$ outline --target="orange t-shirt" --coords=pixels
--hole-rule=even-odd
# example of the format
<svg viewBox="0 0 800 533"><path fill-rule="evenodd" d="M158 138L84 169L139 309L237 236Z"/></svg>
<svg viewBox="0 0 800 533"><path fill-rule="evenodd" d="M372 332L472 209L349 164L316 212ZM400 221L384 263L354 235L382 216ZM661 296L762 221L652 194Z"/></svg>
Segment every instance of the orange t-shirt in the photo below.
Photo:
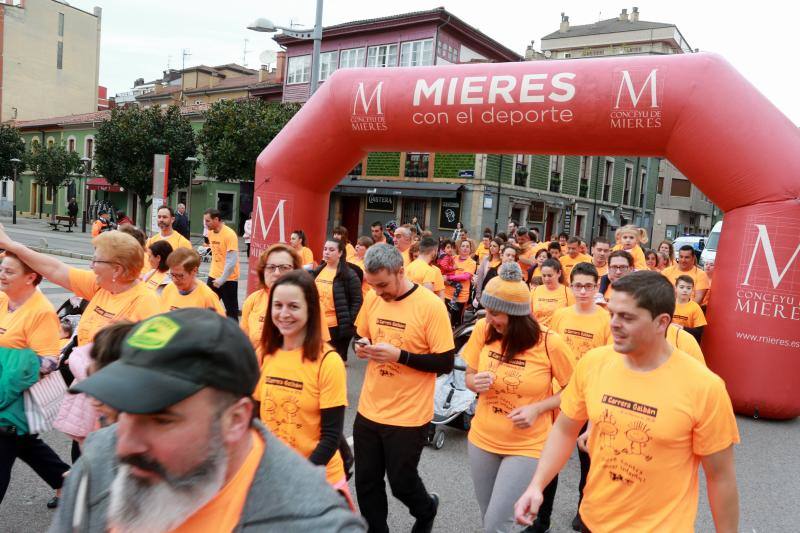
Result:
<svg viewBox="0 0 800 533"><path fill-rule="evenodd" d="M441 289L437 289L437 272L439 272L439 276L441 276L439 269L427 263L422 258L417 258L405 267L405 276L411 281L421 286L425 284L430 284L434 293ZM442 289L444 285L442 281Z"/></svg>
<svg viewBox="0 0 800 533"><path fill-rule="evenodd" d="M176 231L173 230L171 234L167 237L165 237L159 232L151 236L146 242L146 247L149 249L150 245L161 240L166 240L171 245L173 250L175 250L180 247L191 249L193 249L192 244L182 235Z"/></svg>
<svg viewBox="0 0 800 533"><path fill-rule="evenodd" d="M263 356L261 353L261 339L265 322L265 318L269 303L269 291L266 287L254 292L248 296L243 304L240 326L251 342L256 352L260 363ZM330 334L325 319L324 315L320 314L321 326L321 337L324 342L330 342Z"/></svg>
<svg viewBox="0 0 800 533"><path fill-rule="evenodd" d="M321 435L321 409L347 406L346 373L343 361L329 345L325 345L315 361L302 360L302 349L290 350L277 350L274 354L264 356L260 378L254 397L260 404L260 418L273 434L305 457L309 457L319 443ZM326 468L326 479L334 486L345 478L343 461L337 449Z"/></svg>
<svg viewBox="0 0 800 533"><path fill-rule="evenodd" d="M573 268L579 263L584 262L592 264L592 258L587 255L579 253L575 258L573 258L567 254L560 257L559 262L561 263L565 281L567 284L570 283L570 275Z"/></svg>
<svg viewBox="0 0 800 533"><path fill-rule="evenodd" d="M60 335L60 324L56 313L52 305L46 297L37 289L22 305L12 312L8 308L9 300L5 293L0 292L0 346L10 348L29 348L41 356L58 356L61 350Z"/></svg>
<svg viewBox="0 0 800 533"><path fill-rule="evenodd" d="M569 349L560 336L544 328L538 344L506 362L502 362L501 341L485 344L485 326L476 327L461 355L468 367L478 372L490 371L496 376L489 391L480 394L468 438L472 444L488 452L505 455L518 455L539 458L552 425L553 417L551 412L542 413L529 429L518 429L507 415L516 408L538 402L553 395L552 384L553 378L563 387L568 382L572 372ZM472 341L477 334L480 338Z"/></svg>
<svg viewBox="0 0 800 533"><path fill-rule="evenodd" d="M519 258L528 260L533 261L538 250L536 246L532 243L528 243L519 253ZM523 275L523 281L528 281L528 273L530 269L533 265L518 261L518 265L519 265L522 271Z"/></svg>
<svg viewBox="0 0 800 533"><path fill-rule="evenodd" d="M346 260L349 260L357 255L354 247L348 242L347 241L345 248L346 246Z"/></svg>
<svg viewBox="0 0 800 533"><path fill-rule="evenodd" d="M711 290L711 280L709 277L708 283L708 287L705 293L701 303L700 305L705 307L708 306L710 298Z"/></svg>
<svg viewBox="0 0 800 533"><path fill-rule="evenodd" d="M157 295L146 288L144 284L140 282L122 293L114 294L100 287L93 272L70 267L69 272L69 289L78 296L89 301L88 305L82 315L77 328L78 344L83 345L93 341L95 333L110 323L122 320L137 322L159 313L161 308L161 304Z"/></svg>
<svg viewBox="0 0 800 533"><path fill-rule="evenodd" d="M326 327L332 328L338 325L334 300L333 289L333 282L337 272L336 269L327 267L322 269L316 278L315 283L318 290L320 301L320 308L323 315L325 317Z"/></svg>
<svg viewBox="0 0 800 533"><path fill-rule="evenodd" d="M663 269L661 274L668 278L673 285L674 286L678 277L682 275L686 275L692 278L694 282L694 285L691 297L694 299L695 291L702 290L706 290L710 287L710 283L709 279L704 271L695 266L688 271L682 271L678 265Z"/></svg>
<svg viewBox="0 0 800 533"><path fill-rule="evenodd" d="M672 322L687 328L694 328L708 325L703 312L699 304L692 300L686 303L676 303L674 312Z"/></svg>
<svg viewBox="0 0 800 533"><path fill-rule="evenodd" d="M309 265L313 265L315 264L313 252L307 247L303 246L299 251L301 258L301 264L304 266Z"/></svg>
<svg viewBox="0 0 800 533"><path fill-rule="evenodd" d="M251 429L252 439L252 446L242 465L237 472L220 491L216 496L192 515L184 522L169 533L212 533L234 531L239 521L246 502L249 491L263 455L265 446L261 436L257 431Z"/></svg>
<svg viewBox="0 0 800 533"><path fill-rule="evenodd" d="M369 338L372 344L387 343L413 354L430 354L445 353L455 348L448 313L443 301L430 291L416 285L413 290L394 301L386 302L373 291L368 293L356 320L358 336ZM406 427L416 427L429 423L433 415L433 402L436 374L428 372L422 372L396 362L379 363L369 359L366 370L358 408L360 415L382 424Z"/></svg>
<svg viewBox="0 0 800 533"><path fill-rule="evenodd" d="M639 270L649 270L646 263L646 259L643 251L641 245L636 245L631 249L626 251L630 253L634 260L634 269L638 271ZM620 244L616 244L612 249L612 251L621 250L623 249Z"/></svg>
<svg viewBox="0 0 800 533"><path fill-rule="evenodd" d="M403 259L403 263L404 267L407 267L411 261L410 256L409 250L406 250L401 252L402 257Z"/></svg>
<svg viewBox="0 0 800 533"><path fill-rule="evenodd" d="M706 365L703 353L700 346L694 336L671 323L667 328L666 340L671 346L686 353L704 365Z"/></svg>
<svg viewBox="0 0 800 533"><path fill-rule="evenodd" d="M195 288L187 294L182 294L175 285L171 283L165 286L161 294L162 313L183 308L198 308L214 310L223 316L227 316L218 296L204 283L197 282Z"/></svg>
<svg viewBox="0 0 800 533"><path fill-rule="evenodd" d="M575 303L574 296L569 288L563 285L559 284L555 290L550 290L544 285L537 286L531 293L530 297L532 313L535 319L542 325L549 326L553 313L560 308L567 307Z"/></svg>
<svg viewBox="0 0 800 533"><path fill-rule="evenodd" d="M477 265L474 260L469 257L463 260L457 256L454 257L455 273L459 273L467 272L471 274L475 274L477 267ZM456 301L460 303L466 303L469 297L471 285L471 280L461 281L461 290ZM445 298L449 300L453 299L455 291L455 287L450 284L445 284Z"/></svg>
<svg viewBox="0 0 800 533"><path fill-rule="evenodd" d="M668 360L659 367L649 372L638 372L628 368L625 357L609 346L591 350L579 362L568 385L561 396L561 411L575 421L589 420L592 424L588 445L592 459L580 511L581 516L588 529L595 531L633 532L650 531L693 531L698 501L698 468L701 457L721 451L739 441L736 419L723 380L681 350L674 350Z"/></svg>
<svg viewBox="0 0 800 533"><path fill-rule="evenodd" d="M142 279L147 281L143 281L145 287L158 295L159 290L163 290L163 287L170 283L169 271L161 272L155 269L151 269Z"/></svg>
<svg viewBox="0 0 800 533"><path fill-rule="evenodd" d="M551 319L550 328L563 337L567 345L571 348L573 367L587 351L597 347L606 345L613 342L610 327L610 316L607 311L597 306L591 314L579 314L575 305L556 310Z"/></svg>
<svg viewBox="0 0 800 533"><path fill-rule="evenodd" d="M235 232L227 226L223 224L218 232L212 231L208 231L207 237L208 237L212 254L211 263L208 275L211 278L217 279L221 276L224 270L226 255L228 252L233 251L237 253L237 259L234 267L226 281L238 281L240 270L238 256L239 247L238 238Z"/></svg>
<svg viewBox="0 0 800 533"><path fill-rule="evenodd" d="M592 263L595 267L598 273L598 276L601 277L608 274L608 263L602 266L597 266L592 260Z"/></svg>
<svg viewBox="0 0 800 533"><path fill-rule="evenodd" d="M490 252L488 248L484 244L482 240L478 245L475 252L475 256L477 256L478 261L476 262L481 263L484 258L488 256Z"/></svg>

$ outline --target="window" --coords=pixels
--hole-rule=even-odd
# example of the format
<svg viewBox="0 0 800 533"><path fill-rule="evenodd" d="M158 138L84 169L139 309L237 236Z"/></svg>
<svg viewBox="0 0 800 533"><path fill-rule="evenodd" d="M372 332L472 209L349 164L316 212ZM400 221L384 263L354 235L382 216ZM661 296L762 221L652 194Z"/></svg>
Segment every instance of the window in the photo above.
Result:
<svg viewBox="0 0 800 533"><path fill-rule="evenodd" d="M564 156L550 156L550 181L548 190L551 192L561 192L561 185L564 163Z"/></svg>
<svg viewBox="0 0 800 533"><path fill-rule="evenodd" d="M45 192L45 202L48 203L52 203L53 201L53 194L52 187L48 186L44 186Z"/></svg>
<svg viewBox="0 0 800 533"><path fill-rule="evenodd" d="M586 57L601 56L605 54L605 49L599 48L601 49L587 49L582 51L581 54L584 57Z"/></svg>
<svg viewBox="0 0 800 533"><path fill-rule="evenodd" d="M671 196L676 197L685 197L687 198L691 196L691 184L688 180L676 179L671 179Z"/></svg>
<svg viewBox="0 0 800 533"><path fill-rule="evenodd" d="M570 53L565 53L564 56L564 58L571 58L572 56L572 54Z"/></svg>
<svg viewBox="0 0 800 533"><path fill-rule="evenodd" d="M645 186L647 175L647 168L640 168L639 190L638 188L639 194L639 207L645 207Z"/></svg>
<svg viewBox="0 0 800 533"><path fill-rule="evenodd" d="M579 196L586 198L589 196L589 191L591 171L591 164L592 158L587 156L582 156L580 162L580 167Z"/></svg>
<svg viewBox="0 0 800 533"><path fill-rule="evenodd" d="M8 181L4 180L2 182L2 190L0 194L3 198L8 198L7 182Z"/></svg>
<svg viewBox="0 0 800 533"><path fill-rule="evenodd" d="M324 81L328 79L333 72L337 69L338 53L337 51L333 51L320 54L319 75L319 81Z"/></svg>
<svg viewBox="0 0 800 533"><path fill-rule="evenodd" d="M458 48L446 42L439 40L437 43L437 55L448 61L452 63L459 63L459 53Z"/></svg>
<svg viewBox="0 0 800 533"><path fill-rule="evenodd" d="M365 54L365 48L358 48L356 49L352 49L342 50L340 53L340 57L339 68L355 68L364 66Z"/></svg>
<svg viewBox="0 0 800 533"><path fill-rule="evenodd" d="M624 179L623 199L622 203L625 205L629 205L630 203L632 180L633 167L629 165L626 165Z"/></svg>
<svg viewBox="0 0 800 533"><path fill-rule="evenodd" d="M63 42L59 41L57 44L57 69L61 70L63 67Z"/></svg>
<svg viewBox="0 0 800 533"><path fill-rule="evenodd" d="M93 159L94 150L93 149L94 139L92 138L87 138L85 142L85 157L91 159Z"/></svg>
<svg viewBox="0 0 800 533"><path fill-rule="evenodd" d="M287 74L287 84L293 84L308 83L310 79L310 73L311 55L306 55L304 56L289 57L288 61Z"/></svg>
<svg viewBox="0 0 800 533"><path fill-rule="evenodd" d="M62 13L58 13L58 36L63 37L64 35L64 14Z"/></svg>
<svg viewBox="0 0 800 533"><path fill-rule="evenodd" d="M657 193L659 194L663 194L664 178L663 176L659 176L657 182Z"/></svg>
<svg viewBox="0 0 800 533"><path fill-rule="evenodd" d="M369 47L367 57L367 67L392 67L397 66L397 49L398 47L395 43L390 45L384 45Z"/></svg>
<svg viewBox="0 0 800 533"><path fill-rule="evenodd" d="M347 174L350 176L359 176L363 175L363 160L362 160Z"/></svg>
<svg viewBox="0 0 800 533"><path fill-rule="evenodd" d="M70 138L69 140L68 138L68 151L71 152L75 152L75 140L74 138Z"/></svg>
<svg viewBox="0 0 800 533"><path fill-rule="evenodd" d="M531 204L528 214L528 218L529 222L534 222L541 223L545 221L546 211L546 202L538 202L534 201Z"/></svg>
<svg viewBox="0 0 800 533"><path fill-rule="evenodd" d="M406 158L405 173L405 177L421 177L426 178L428 177L429 153L408 153Z"/></svg>
<svg viewBox="0 0 800 533"><path fill-rule="evenodd" d="M514 183L515 185L524 187L527 185L528 171L528 160L527 156L523 155L516 155L515 160L515 174Z"/></svg>
<svg viewBox="0 0 800 533"><path fill-rule="evenodd" d="M217 192L217 209L221 212L222 220L233 221L233 208L235 200L235 193Z"/></svg>
<svg viewBox="0 0 800 533"><path fill-rule="evenodd" d="M404 198L402 201L402 215L401 217L402 223L410 223L415 216L421 225L425 220L425 209L427 201L422 199L414 199Z"/></svg>
<svg viewBox="0 0 800 533"><path fill-rule="evenodd" d="M53 137L49 137L47 140L47 144L48 148L53 147L55 143L55 139Z"/></svg>
<svg viewBox="0 0 800 533"><path fill-rule="evenodd" d="M38 139L34 138L31 142L31 151L33 152L37 151L40 147L40 142Z"/></svg>
<svg viewBox="0 0 800 533"><path fill-rule="evenodd" d="M611 191L613 176L614 168L614 164L613 160L606 160L605 165L605 169L603 182L603 186L602 201L606 202L610 201Z"/></svg>
<svg viewBox="0 0 800 533"><path fill-rule="evenodd" d="M417 66L428 66L433 65L433 43L432 39L422 40L402 43L401 49L400 66L406 67Z"/></svg>

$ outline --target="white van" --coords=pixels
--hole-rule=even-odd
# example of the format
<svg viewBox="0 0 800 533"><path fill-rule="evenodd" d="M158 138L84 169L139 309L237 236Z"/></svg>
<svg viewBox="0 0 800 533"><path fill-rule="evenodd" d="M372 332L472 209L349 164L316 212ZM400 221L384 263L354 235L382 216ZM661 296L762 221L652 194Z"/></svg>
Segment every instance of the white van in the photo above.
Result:
<svg viewBox="0 0 800 533"><path fill-rule="evenodd" d="M701 254L700 264L702 265L709 261L714 262L718 246L722 228L723 221L718 221L713 227L706 240L705 246Z"/></svg>

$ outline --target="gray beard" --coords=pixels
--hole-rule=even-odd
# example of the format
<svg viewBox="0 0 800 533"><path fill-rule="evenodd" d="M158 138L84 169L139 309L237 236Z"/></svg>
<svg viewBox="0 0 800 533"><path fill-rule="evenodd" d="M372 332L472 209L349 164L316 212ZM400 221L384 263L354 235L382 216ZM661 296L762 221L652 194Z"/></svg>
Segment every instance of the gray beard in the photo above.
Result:
<svg viewBox="0 0 800 533"><path fill-rule="evenodd" d="M148 483L130 474L130 465L121 463L110 489L109 525L121 533L163 533L173 530L210 501L224 485L228 459L218 431L212 431L208 455L200 465L185 475L178 477L170 477L155 483Z"/></svg>

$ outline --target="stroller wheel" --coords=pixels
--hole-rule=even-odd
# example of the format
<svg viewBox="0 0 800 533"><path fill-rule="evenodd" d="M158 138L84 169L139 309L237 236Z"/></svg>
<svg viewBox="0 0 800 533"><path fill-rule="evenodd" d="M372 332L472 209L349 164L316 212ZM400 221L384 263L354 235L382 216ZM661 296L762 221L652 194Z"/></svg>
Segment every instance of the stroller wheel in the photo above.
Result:
<svg viewBox="0 0 800 533"><path fill-rule="evenodd" d="M438 450L442 448L444 444L445 440L445 433L440 430L435 433L433 440L433 447Z"/></svg>

